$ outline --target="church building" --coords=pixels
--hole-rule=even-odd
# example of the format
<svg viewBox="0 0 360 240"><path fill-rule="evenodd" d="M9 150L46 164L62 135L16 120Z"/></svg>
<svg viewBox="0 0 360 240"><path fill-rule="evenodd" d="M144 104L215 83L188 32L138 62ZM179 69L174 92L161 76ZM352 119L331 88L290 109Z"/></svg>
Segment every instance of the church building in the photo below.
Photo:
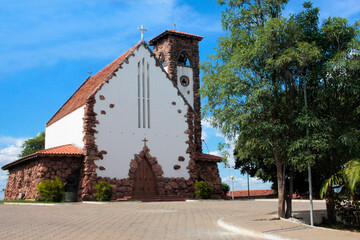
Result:
<svg viewBox="0 0 360 240"><path fill-rule="evenodd" d="M78 201L93 200L94 186L100 181L107 181L113 185L113 199L127 198L162 197L194 198L194 185L196 181L208 181L213 187L213 198L224 198L217 164L222 158L202 153L199 78L199 43L203 37L179 31L167 30L146 43L143 39L96 74L87 78L84 82L46 124L45 137L45 149L21 158L2 167L2 169L10 171L5 192L5 199L17 199L20 193L26 199L39 199L36 187L41 180L52 180L57 176L66 183L65 198L69 201Z"/></svg>

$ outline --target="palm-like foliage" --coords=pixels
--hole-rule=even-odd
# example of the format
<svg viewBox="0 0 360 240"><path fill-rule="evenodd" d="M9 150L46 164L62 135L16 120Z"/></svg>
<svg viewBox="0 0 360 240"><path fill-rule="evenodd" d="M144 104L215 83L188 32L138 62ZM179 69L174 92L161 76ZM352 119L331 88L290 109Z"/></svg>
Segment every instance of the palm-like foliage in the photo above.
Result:
<svg viewBox="0 0 360 240"><path fill-rule="evenodd" d="M358 160L352 160L347 163L345 169L344 167L344 172L345 178L347 181L347 185L351 191L352 192L354 192L357 184L360 183L360 161Z"/></svg>
<svg viewBox="0 0 360 240"><path fill-rule="evenodd" d="M321 198L325 197L330 190L336 188L342 187L345 186L349 188L352 193L354 193L357 184L360 183L360 161L358 160L351 160L345 164L345 167L337 173L333 175L324 182L322 187L320 191L320 194Z"/></svg>

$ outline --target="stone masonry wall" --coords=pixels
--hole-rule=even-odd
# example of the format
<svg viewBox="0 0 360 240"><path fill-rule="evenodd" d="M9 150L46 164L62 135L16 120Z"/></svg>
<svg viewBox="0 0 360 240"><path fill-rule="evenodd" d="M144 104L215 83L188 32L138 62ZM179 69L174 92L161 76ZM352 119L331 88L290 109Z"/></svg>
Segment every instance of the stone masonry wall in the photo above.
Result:
<svg viewBox="0 0 360 240"><path fill-rule="evenodd" d="M5 199L13 200L18 198L20 192L24 194L24 199L35 200L39 200L39 196L36 187L40 182L42 180L54 180L57 175L61 180L65 182L66 178L73 173L73 172L81 167L82 159L81 157L38 157L37 159L33 159L24 163L17 165L9 170L8 180L5 191Z"/></svg>
<svg viewBox="0 0 360 240"><path fill-rule="evenodd" d="M183 198L190 198L194 197L194 192L193 181L182 178L167 178L163 177L163 173L161 165L157 161L156 157L152 157L150 153L150 149L145 145L143 149L139 154L135 154L133 158L130 163L129 174L129 178L120 179L104 177L106 178L97 178L98 182L102 181L106 181L113 185L113 199L121 198L132 195L132 192L134 180L134 175L141 161L148 161L151 167L154 174L158 192L158 196L177 196Z"/></svg>
<svg viewBox="0 0 360 240"><path fill-rule="evenodd" d="M213 187L213 191L212 198L218 199L221 198L225 198L224 192L223 192L222 188L222 184L218 169L217 162L205 161L196 161L195 167L197 175L193 176L193 181L195 182L196 180L209 182L212 186Z"/></svg>
<svg viewBox="0 0 360 240"><path fill-rule="evenodd" d="M199 72L199 47L198 45L199 41L191 38L175 36L171 35L167 35L157 41L154 45L154 53L159 60L164 59L166 63L168 75L175 85L177 85L177 62L181 54L181 53L185 52L189 60L191 67L193 70L193 81L194 103L194 140L196 147L195 151L202 152L201 129L201 118L200 111L201 107L199 89L200 85Z"/></svg>

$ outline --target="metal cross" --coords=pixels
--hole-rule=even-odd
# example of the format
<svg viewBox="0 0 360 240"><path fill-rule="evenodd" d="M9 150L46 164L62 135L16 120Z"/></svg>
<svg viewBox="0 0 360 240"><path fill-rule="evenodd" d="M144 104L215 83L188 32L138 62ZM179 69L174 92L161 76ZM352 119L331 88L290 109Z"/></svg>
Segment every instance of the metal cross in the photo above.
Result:
<svg viewBox="0 0 360 240"><path fill-rule="evenodd" d="M144 29L144 25L141 25L141 27L137 29L141 31L141 41L144 41L144 31L147 31L147 29Z"/></svg>
<svg viewBox="0 0 360 240"><path fill-rule="evenodd" d="M89 73L88 71L89 77L90 77L92 73L90 70Z"/></svg>
<svg viewBox="0 0 360 240"><path fill-rule="evenodd" d="M146 146L146 142L148 142L148 141L145 137L144 140L141 140L144 142L144 146Z"/></svg>

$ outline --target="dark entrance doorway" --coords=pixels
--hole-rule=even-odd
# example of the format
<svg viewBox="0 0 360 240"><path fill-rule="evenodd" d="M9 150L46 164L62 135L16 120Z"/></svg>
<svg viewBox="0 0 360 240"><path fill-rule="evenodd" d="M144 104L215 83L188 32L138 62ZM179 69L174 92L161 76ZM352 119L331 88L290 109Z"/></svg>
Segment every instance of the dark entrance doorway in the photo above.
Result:
<svg viewBox="0 0 360 240"><path fill-rule="evenodd" d="M133 191L133 196L143 197L148 196L156 196L158 195L157 186L154 174L152 170L150 165L146 159L143 159L139 164L138 168L136 170L134 176Z"/></svg>
<svg viewBox="0 0 360 240"><path fill-rule="evenodd" d="M79 168L78 170L75 170L71 175L70 174L66 180L65 191L65 201L68 202L75 202L77 199L77 194L79 182L80 170Z"/></svg>

